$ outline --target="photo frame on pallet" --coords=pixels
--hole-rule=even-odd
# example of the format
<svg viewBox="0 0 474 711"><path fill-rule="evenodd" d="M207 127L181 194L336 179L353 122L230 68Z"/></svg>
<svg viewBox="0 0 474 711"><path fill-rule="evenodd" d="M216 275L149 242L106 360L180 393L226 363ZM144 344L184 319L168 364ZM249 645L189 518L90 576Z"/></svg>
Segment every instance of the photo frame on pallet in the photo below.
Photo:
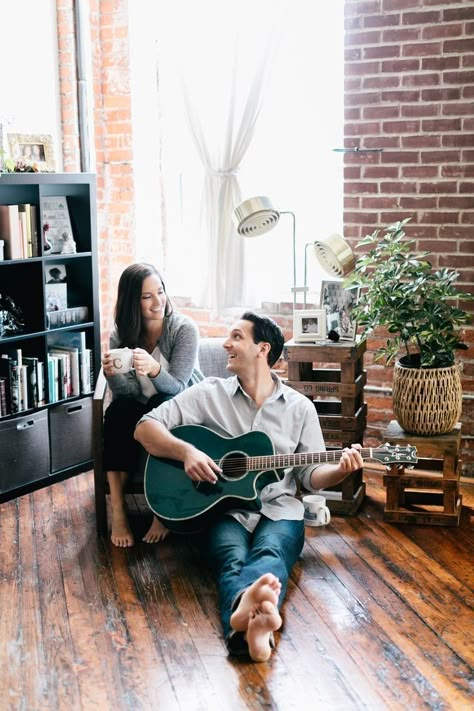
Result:
<svg viewBox="0 0 474 711"><path fill-rule="evenodd" d="M334 331L338 334L341 340L354 341L357 331L357 324L352 315L352 310L358 301L359 293L359 287L354 287L346 289L343 285L343 281L323 281L321 285L321 298L320 302L321 306L325 311L327 320L327 332Z"/></svg>

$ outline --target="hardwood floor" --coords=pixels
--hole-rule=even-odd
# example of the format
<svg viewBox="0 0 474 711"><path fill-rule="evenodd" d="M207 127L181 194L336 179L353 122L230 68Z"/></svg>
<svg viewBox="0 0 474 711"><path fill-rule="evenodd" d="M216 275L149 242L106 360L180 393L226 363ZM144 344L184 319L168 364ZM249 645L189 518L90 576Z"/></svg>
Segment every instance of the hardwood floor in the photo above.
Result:
<svg viewBox="0 0 474 711"><path fill-rule="evenodd" d="M129 550L120 550L96 537L91 472L0 505L2 552L0 559L0 710L5 711L68 710L131 711L277 709L283 711L295 709L453 709L457 711L474 708L474 601L473 530L474 484L462 483L463 507L460 527L393 525L383 521L384 492L379 472L366 470L367 498L356 517L334 517L328 527L308 530L302 559L293 573L284 610L284 626L270 663L254 664L229 659L221 635L214 585L193 540L175 536L156 546L140 544ZM141 517L134 522L144 529L148 521Z"/></svg>

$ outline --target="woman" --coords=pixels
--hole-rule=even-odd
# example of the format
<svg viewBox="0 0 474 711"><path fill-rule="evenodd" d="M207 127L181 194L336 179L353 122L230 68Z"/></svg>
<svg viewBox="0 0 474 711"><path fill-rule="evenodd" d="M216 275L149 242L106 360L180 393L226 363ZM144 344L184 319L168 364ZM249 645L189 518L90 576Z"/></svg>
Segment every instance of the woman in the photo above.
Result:
<svg viewBox="0 0 474 711"><path fill-rule="evenodd" d="M136 423L143 414L203 378L198 366L199 331L194 322L184 315L174 312L161 276L153 266L143 263L131 264L120 276L115 313L115 328L110 338L110 349L127 347L133 349L132 371L117 375L109 349L104 353L102 361L103 370L112 392L112 401L106 411L104 421L104 462L110 490L112 515L111 540L117 547L131 547L134 541L126 513L124 489L127 477L137 467L138 445L133 436ZM154 517L151 527L142 540L153 544L164 538L169 531Z"/></svg>

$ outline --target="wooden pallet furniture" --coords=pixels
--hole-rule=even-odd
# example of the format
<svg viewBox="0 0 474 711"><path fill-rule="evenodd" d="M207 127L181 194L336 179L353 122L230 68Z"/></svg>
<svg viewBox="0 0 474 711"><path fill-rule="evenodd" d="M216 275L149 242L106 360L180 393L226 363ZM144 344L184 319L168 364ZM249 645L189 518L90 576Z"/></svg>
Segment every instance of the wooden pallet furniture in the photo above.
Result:
<svg viewBox="0 0 474 711"><path fill-rule="evenodd" d="M300 392L313 401L318 413L324 438L328 449L336 449L349 446L353 443L362 443L367 419L367 407L363 400L366 380L366 373L363 368L363 360L367 342L341 341L337 343L296 343L291 339L285 344L284 356L288 364L288 374L287 385ZM362 479L362 469L351 474L332 491L324 491L331 513L351 515L356 513L365 496L365 485Z"/></svg>
<svg viewBox="0 0 474 711"><path fill-rule="evenodd" d="M403 466L392 465L389 471L384 475L383 482L386 489L386 501L383 519L390 522L435 525L454 526L459 525L462 503L462 497L459 491L459 479L461 471L461 461L459 457L461 441L461 422L449 433L433 436L419 436L409 434L403 431L396 421L391 421L384 433L384 441L395 444L416 446L418 461L416 468L410 469Z"/></svg>

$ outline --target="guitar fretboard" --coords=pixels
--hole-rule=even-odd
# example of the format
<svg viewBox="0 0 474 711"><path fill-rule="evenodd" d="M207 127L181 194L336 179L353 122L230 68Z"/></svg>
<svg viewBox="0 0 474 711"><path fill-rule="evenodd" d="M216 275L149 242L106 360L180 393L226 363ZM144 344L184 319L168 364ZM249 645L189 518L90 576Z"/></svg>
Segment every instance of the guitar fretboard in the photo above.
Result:
<svg viewBox="0 0 474 711"><path fill-rule="evenodd" d="M277 469L298 466L304 466L312 464L333 463L337 462L343 453L343 450L332 450L334 451L295 453L291 454L248 457L247 464L248 471L256 471L270 469ZM380 462L384 460L383 453L384 449L362 448L360 452L363 459L377 458ZM393 459L387 451L387 462Z"/></svg>

